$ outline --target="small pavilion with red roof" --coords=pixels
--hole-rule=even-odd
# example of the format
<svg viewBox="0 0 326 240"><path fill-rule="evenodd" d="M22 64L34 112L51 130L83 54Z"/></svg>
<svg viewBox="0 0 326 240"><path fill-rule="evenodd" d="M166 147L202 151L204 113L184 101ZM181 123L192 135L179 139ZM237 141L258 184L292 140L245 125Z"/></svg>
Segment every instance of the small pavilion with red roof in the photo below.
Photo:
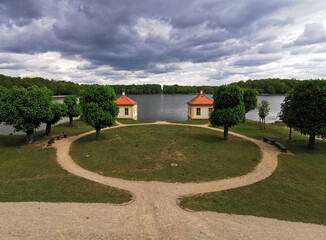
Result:
<svg viewBox="0 0 326 240"><path fill-rule="evenodd" d="M124 95L126 94L123 91L122 96L121 96L116 100L115 101L119 107L119 113L117 118L124 119L130 119L137 120L137 102Z"/></svg>
<svg viewBox="0 0 326 240"><path fill-rule="evenodd" d="M210 114L213 110L213 101L205 95L204 96L203 91L201 91L200 94L193 99L191 101L187 102L188 106L188 118L193 119L209 119Z"/></svg>

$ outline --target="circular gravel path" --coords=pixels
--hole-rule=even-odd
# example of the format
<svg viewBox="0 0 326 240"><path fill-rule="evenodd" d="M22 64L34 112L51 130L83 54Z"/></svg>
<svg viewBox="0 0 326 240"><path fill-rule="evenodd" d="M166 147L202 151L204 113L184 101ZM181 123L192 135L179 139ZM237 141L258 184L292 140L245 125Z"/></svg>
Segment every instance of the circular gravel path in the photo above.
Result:
<svg viewBox="0 0 326 240"><path fill-rule="evenodd" d="M58 141L53 145L57 150L57 159L62 168L73 174L92 181L130 191L133 195L133 201L125 205L103 204L59 203L0 203L0 235L2 239L326 239L326 226L293 222L249 216L232 215L210 212L191 212L183 210L178 206L177 201L180 197L185 195L219 191L249 185L262 180L271 175L277 166L277 156L279 152L274 146L242 135L230 132L230 134L252 141L259 146L262 152L262 159L253 171L243 176L204 183L174 183L135 181L131 181L103 176L89 171L80 167L74 162L69 154L69 150L72 142L92 132L79 135ZM119 125L111 128L140 126L148 124L134 124L132 125ZM221 130L203 125L187 125L195 127L207 128L217 131ZM160 124L179 125L165 122L157 122L149 124Z"/></svg>

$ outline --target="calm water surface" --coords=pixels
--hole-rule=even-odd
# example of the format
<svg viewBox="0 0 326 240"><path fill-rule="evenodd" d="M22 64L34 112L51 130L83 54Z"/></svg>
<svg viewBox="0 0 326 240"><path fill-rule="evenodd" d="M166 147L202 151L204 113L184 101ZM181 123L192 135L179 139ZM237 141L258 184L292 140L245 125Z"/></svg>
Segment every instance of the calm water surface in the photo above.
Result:
<svg viewBox="0 0 326 240"><path fill-rule="evenodd" d="M138 103L138 121L183 121L187 120L187 104L185 104L198 94L179 94L165 95L161 94L149 95L126 95ZM277 115L280 110L280 103L284 100L284 96L280 95L275 96L259 96L257 101L267 100L270 104L271 109L269 114L266 119L266 122L273 122L278 120ZM10 126L6 126L0 123L0 134L5 134L14 133L14 129ZM246 114L247 119L257 120L258 122L259 119L257 110L254 110ZM54 102L62 102L64 98L54 98ZM59 123L68 121L68 118L63 118ZM42 124L40 129L45 129L45 124ZM208 97L212 99L212 94L207 94Z"/></svg>

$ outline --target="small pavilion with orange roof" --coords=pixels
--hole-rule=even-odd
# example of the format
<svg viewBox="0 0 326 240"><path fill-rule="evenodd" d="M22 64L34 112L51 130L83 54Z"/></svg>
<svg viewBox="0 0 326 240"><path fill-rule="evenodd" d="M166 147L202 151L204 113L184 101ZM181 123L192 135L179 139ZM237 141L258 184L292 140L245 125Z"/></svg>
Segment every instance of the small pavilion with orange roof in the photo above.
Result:
<svg viewBox="0 0 326 240"><path fill-rule="evenodd" d="M119 113L117 118L120 119L130 119L137 120L137 102L136 102L125 95L125 92L123 92L121 96L116 100L115 101L119 107Z"/></svg>
<svg viewBox="0 0 326 240"><path fill-rule="evenodd" d="M188 106L188 118L193 119L209 119L210 114L213 110L213 101L205 95L204 96L203 91L201 91L200 94L193 99L191 101L187 102Z"/></svg>

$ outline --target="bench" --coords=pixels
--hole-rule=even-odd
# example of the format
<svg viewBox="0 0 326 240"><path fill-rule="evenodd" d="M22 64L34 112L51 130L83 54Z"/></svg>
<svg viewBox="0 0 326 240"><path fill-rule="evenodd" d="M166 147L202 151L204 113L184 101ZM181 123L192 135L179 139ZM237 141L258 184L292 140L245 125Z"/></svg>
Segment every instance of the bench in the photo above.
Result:
<svg viewBox="0 0 326 240"><path fill-rule="evenodd" d="M275 144L275 140L267 137L264 137L263 140L265 142L270 142L273 146Z"/></svg>
<svg viewBox="0 0 326 240"><path fill-rule="evenodd" d="M264 137L263 140L265 142L270 142L270 144L274 145L283 152L287 152L287 147L286 147L282 144L278 142L277 142L273 139L266 137Z"/></svg>
<svg viewBox="0 0 326 240"><path fill-rule="evenodd" d="M284 145L280 144L279 143L279 147L282 151L283 152L287 152L287 149Z"/></svg>
<svg viewBox="0 0 326 240"><path fill-rule="evenodd" d="M48 140L48 145L53 145L51 144L55 142L54 139L55 138L50 138L49 142Z"/></svg>
<svg viewBox="0 0 326 240"><path fill-rule="evenodd" d="M55 137L57 138L55 139L60 140L62 138L66 138L67 137L67 133L64 133Z"/></svg>

